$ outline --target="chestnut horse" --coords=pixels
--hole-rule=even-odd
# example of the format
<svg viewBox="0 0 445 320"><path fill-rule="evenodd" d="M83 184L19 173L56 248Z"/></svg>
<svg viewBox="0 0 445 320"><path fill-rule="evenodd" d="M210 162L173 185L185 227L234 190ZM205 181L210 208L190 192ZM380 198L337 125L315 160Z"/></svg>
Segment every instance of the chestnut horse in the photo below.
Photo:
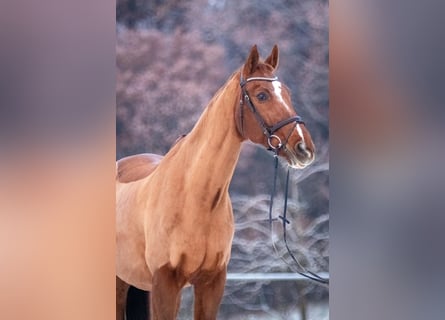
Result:
<svg viewBox="0 0 445 320"><path fill-rule="evenodd" d="M215 319L223 295L234 230L234 220L228 190L240 153L242 142L248 140L273 150L295 168L304 168L314 160L314 146L309 133L300 117L295 114L287 87L281 84L274 74L279 62L278 48L276 44L265 61L260 60L257 47L253 46L245 64L232 75L226 83L214 96L189 134L178 141L164 157L152 154L142 154L121 159L117 162L116 235L117 247L116 254L116 319L124 319L126 296L130 285L150 292L151 319L175 319L179 308L181 289L188 284L194 287L194 319Z"/></svg>

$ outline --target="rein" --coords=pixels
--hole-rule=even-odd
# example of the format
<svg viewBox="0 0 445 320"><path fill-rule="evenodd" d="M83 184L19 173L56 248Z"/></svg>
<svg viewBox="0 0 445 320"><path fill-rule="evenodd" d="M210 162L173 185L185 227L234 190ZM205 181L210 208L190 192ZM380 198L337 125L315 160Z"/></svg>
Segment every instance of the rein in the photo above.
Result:
<svg viewBox="0 0 445 320"><path fill-rule="evenodd" d="M244 136L243 127L243 119L244 115L243 108L245 102L254 115L257 121L263 130L263 134L267 137L267 141L269 146L269 150L274 152L274 172L273 189L271 193L269 212L269 225L271 234L272 244L278 256L278 253L273 239L272 222L278 219L282 220L283 232L283 239L288 253L300 269L295 272L311 280L325 285L329 285L329 280L321 277L302 266L302 265L294 255L290 249L287 242L286 225L291 223L287 218L287 207L289 176L289 168L287 174L285 190L285 197L284 202L283 215L276 218L272 218L273 203L276 190L276 184L278 172L278 154L281 149L286 146L288 140L293 130L290 131L284 142L274 133L279 130L279 129L291 123L300 124L298 123L305 124L301 117L296 115L284 120L280 121L274 125L268 126L252 102L245 86L248 82L255 81L266 81L271 82L279 79L276 77L251 77L244 80L241 72L240 81L240 85L242 92L242 96L240 100L240 111L241 133ZM275 146L272 142L277 139L278 144ZM283 260L287 265L288 263L284 259Z"/></svg>
<svg viewBox="0 0 445 320"><path fill-rule="evenodd" d="M274 198L276 189L276 184L278 172L278 149L274 149L274 173L273 188L271 194L269 209L269 225L273 247L278 256L279 256L273 237L272 223L279 219L282 221L283 231L283 238L287 251L294 262L296 263L300 270L296 270L296 274L297 273L311 280L327 286L329 285L329 279L323 278L311 271L306 269L298 260L294 255L290 249L287 240L286 225L291 223L287 218L287 202L288 198L289 176L289 168L287 172L285 188L285 195L284 202L283 215L278 216L278 218L272 218L272 214ZM282 259L285 263L289 265L286 260Z"/></svg>

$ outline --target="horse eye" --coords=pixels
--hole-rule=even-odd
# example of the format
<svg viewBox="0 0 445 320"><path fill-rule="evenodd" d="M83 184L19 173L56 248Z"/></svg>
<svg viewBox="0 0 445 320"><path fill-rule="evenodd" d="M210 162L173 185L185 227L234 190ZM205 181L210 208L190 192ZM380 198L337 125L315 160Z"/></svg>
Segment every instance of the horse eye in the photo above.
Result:
<svg viewBox="0 0 445 320"><path fill-rule="evenodd" d="M261 93L257 94L257 96L256 96L259 101L264 101L268 99L268 95L264 92L259 92Z"/></svg>

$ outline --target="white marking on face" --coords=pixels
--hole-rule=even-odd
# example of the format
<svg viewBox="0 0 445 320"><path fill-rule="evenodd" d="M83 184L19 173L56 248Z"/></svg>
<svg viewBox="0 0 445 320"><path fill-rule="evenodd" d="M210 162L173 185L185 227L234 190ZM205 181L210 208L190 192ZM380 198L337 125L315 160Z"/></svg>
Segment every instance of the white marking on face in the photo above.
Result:
<svg viewBox="0 0 445 320"><path fill-rule="evenodd" d="M308 150L306 146L304 136L301 127L299 123L297 123L296 129L302 140L301 144L303 149L309 159L312 155L312 153Z"/></svg>
<svg viewBox="0 0 445 320"><path fill-rule="evenodd" d="M299 123L297 123L296 127L297 131L300 136L302 140L303 145L305 145L305 141L304 137L303 132Z"/></svg>
<svg viewBox="0 0 445 320"><path fill-rule="evenodd" d="M272 84L274 88L274 92L280 102L286 107L289 112L291 112L291 108L287 105L282 96L281 91L282 91L281 86L281 82L274 80L276 81L272 81Z"/></svg>

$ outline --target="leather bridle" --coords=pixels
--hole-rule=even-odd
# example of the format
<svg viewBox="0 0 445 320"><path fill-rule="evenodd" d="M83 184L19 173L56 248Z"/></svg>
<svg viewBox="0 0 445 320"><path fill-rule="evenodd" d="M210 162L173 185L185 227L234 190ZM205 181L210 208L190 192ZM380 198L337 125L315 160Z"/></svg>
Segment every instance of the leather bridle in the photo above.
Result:
<svg viewBox="0 0 445 320"><path fill-rule="evenodd" d="M304 124L304 122L301 117L296 115L286 119L282 120L275 124L271 126L267 125L264 119L258 111L250 98L245 86L248 82L255 81L266 81L271 82L279 80L277 77L251 77L244 80L241 72L240 79L241 94L240 105L240 115L241 133L244 137L244 130L243 126L244 118L244 104L247 104L261 128L264 135L266 136L269 147L269 150L275 150L277 151L285 146L293 130L293 128L289 133L283 143L280 137L275 134L278 130L287 125L292 123L299 124L299 123ZM274 139L278 142L275 146L273 143Z"/></svg>

